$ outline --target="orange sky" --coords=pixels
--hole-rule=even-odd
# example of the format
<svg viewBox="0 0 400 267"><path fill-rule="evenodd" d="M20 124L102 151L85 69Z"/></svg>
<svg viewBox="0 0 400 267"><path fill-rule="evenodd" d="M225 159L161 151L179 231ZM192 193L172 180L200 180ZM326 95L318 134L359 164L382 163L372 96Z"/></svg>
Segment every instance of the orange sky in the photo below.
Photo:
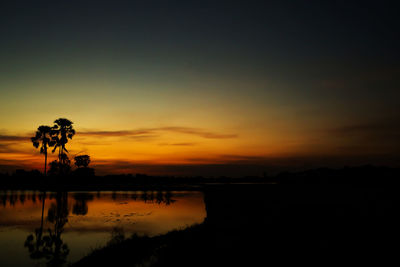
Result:
<svg viewBox="0 0 400 267"><path fill-rule="evenodd" d="M356 143L363 139L357 133L349 134L339 132L347 129L336 129L339 133L335 134L335 129L329 131L309 126L295 126L297 122L283 123L279 120L273 120L269 123L256 128L235 126L235 120L227 121L221 119L221 126L207 127L166 126L147 128L121 128L113 130L90 129L81 127L78 121L74 125L77 132L73 139L68 142L67 147L71 160L75 155L88 154L92 157L92 166L98 170L98 174L115 173L126 173L175 174L179 175L188 174L187 171L174 170L173 166L241 165L282 165L286 166L314 163L324 157L329 158L345 158L349 164L353 163L348 159L369 155L394 153L396 148L391 149L390 144L378 147L375 143L367 144ZM6 166L43 169L44 157L32 145L28 137L33 135L33 131L21 131L15 135L1 135L0 165ZM49 153L49 162L56 159L56 154ZM360 145L356 150L351 150L355 145ZM263 175L258 169L256 175Z"/></svg>

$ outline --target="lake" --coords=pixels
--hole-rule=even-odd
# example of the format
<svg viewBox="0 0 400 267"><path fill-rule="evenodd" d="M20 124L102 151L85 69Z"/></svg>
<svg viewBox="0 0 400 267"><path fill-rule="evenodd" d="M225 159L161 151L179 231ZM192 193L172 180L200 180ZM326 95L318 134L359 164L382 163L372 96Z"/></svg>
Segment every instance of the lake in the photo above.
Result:
<svg viewBox="0 0 400 267"><path fill-rule="evenodd" d="M202 223L206 217L206 212L203 193L196 191L170 191L88 192L65 192L57 193L53 192L23 191L0 191L0 266L27 266L66 265L77 261L95 249L117 240L129 237L134 234L152 236L163 234L176 229L183 229L189 226Z"/></svg>

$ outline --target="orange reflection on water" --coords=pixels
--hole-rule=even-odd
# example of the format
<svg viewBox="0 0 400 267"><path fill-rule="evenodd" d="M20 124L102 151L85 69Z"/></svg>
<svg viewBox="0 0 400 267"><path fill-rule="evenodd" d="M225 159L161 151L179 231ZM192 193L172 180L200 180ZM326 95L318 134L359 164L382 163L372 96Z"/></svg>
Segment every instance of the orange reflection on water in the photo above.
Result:
<svg viewBox="0 0 400 267"><path fill-rule="evenodd" d="M180 229L195 224L202 223L206 215L202 192L190 192L189 194L184 192L172 192L169 202L165 202L165 192L152 193L135 192L127 195L123 193L119 194L114 194L114 200L112 193L102 194L98 200L87 202L88 208L88 212L85 216L77 215L70 216L70 223L75 226L73 230L87 231L110 230L114 227L121 227L127 232L134 232L140 234L152 235L162 234L175 229ZM159 197L157 202L157 193Z"/></svg>
<svg viewBox="0 0 400 267"><path fill-rule="evenodd" d="M113 237L113 233L122 233L125 239L134 234L153 236L163 234L176 229L181 229L194 224L202 223L206 216L206 210L202 192L172 192L156 191L140 192L70 192L48 193L16 191L0 192L0 262L7 266L20 266L45 265L54 260L69 264L78 260L89 253L94 248L104 246ZM49 247L50 254L37 257L39 251L44 251L40 240L52 237ZM55 248L60 243L59 249Z"/></svg>
<svg viewBox="0 0 400 267"><path fill-rule="evenodd" d="M162 234L175 229L180 229L195 224L202 223L206 215L202 192L105 192L99 193L91 192L83 193L68 193L67 201L68 213L68 222L65 226L65 232L111 232L113 228L118 227L129 233L145 234L151 236ZM3 201L0 207L0 227L14 227L23 228L30 231L40 226L42 205L41 193L31 192L4 192L0 195ZM44 216L44 228L48 223L47 219L49 207L56 204L55 193L46 193Z"/></svg>

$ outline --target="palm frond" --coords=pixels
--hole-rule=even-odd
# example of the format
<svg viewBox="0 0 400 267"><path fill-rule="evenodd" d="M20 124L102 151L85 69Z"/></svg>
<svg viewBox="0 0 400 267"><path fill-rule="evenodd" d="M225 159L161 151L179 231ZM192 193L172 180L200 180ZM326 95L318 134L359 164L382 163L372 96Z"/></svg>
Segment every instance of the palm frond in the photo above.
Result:
<svg viewBox="0 0 400 267"><path fill-rule="evenodd" d="M36 148L40 147L39 146L39 142L35 141L33 141L33 146Z"/></svg>

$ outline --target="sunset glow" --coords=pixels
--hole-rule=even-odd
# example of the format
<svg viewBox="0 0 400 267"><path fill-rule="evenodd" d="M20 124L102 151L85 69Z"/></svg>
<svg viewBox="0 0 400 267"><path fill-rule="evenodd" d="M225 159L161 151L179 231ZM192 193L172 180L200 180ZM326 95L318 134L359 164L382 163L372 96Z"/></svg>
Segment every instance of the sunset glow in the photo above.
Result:
<svg viewBox="0 0 400 267"><path fill-rule="evenodd" d="M41 6L34 20L30 20L29 5L24 9L11 5L3 18L7 23L1 28L0 63L0 170L10 172L17 168L42 168L42 157L32 146L29 140L39 125L52 125L56 118L67 118L73 121L77 133L67 146L71 156L81 153L89 154L98 174L137 172L194 175L196 171L183 171L172 166L204 166L204 174L217 175L207 171L206 165L256 165L268 169L275 166L325 166L324 158L339 166L371 163L397 166L399 162L399 89L398 49L389 49L398 46L391 33L392 24L382 19L383 26L378 29L362 12L338 18L329 4L308 9L300 5L295 14L284 11L284 6L276 5L266 8L213 5L203 7L210 15L203 17L202 8L164 6L154 9L148 4L130 4L110 5L102 2L94 6ZM318 23L309 23L307 14L311 17L325 14ZM368 34L350 26L358 23L369 29ZM247 174L262 175L258 168ZM301 39L296 33L302 28ZM235 171L226 171L231 176Z"/></svg>

